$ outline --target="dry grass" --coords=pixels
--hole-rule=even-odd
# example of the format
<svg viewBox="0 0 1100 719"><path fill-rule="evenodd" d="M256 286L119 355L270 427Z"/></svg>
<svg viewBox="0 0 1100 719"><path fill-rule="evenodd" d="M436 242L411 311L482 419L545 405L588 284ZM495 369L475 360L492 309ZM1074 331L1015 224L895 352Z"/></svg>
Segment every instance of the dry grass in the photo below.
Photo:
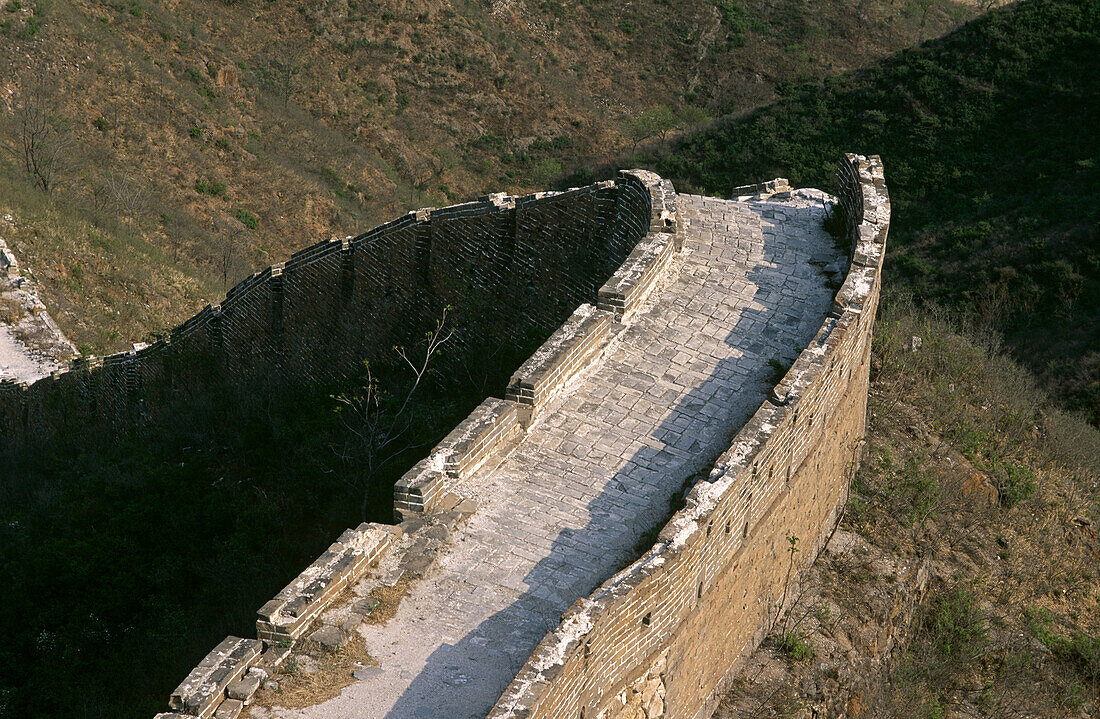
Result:
<svg viewBox="0 0 1100 719"><path fill-rule="evenodd" d="M285 661L275 679L280 686L276 691L264 689L257 694L256 701L258 706L294 709L315 705L336 696L345 687L355 682L353 671L368 666L377 666L378 662L367 652L362 636L353 630L345 646L332 650L309 640L301 640L296 647L297 654L308 654L316 663L316 672L306 673L296 662L293 655ZM368 594L368 598L376 601L378 605L363 619L366 624L384 624L394 617L402 600L407 594L411 581L403 576L393 587L378 586ZM346 590L343 606L360 599ZM307 636L322 625L318 620L304 635Z"/></svg>
<svg viewBox="0 0 1100 719"><path fill-rule="evenodd" d="M723 701L722 717L799 716L791 707L811 706L821 715L834 715L858 699L863 716L901 719L964 716L997 717L1083 717L1100 710L1100 442L1100 434L1081 417L1055 411L1026 371L1003 357L993 335L978 328L958 328L935 311L918 311L903 301L886 302L876 327L866 455L853 486L843 525L873 547L866 564L841 562L829 554L813 568L820 588L793 613L815 615L814 602L832 607L829 622L807 622L809 641L822 650L848 645L837 637L881 637L888 631L876 606L902 586L875 568L879 564L913 567L930 560L933 573L931 596L915 616L912 631L898 636L903 646L876 676L851 660L846 649L811 663L774 662L764 646L746 663L753 670ZM832 662L840 667L842 681L823 697L786 688L827 685L831 679L818 668ZM919 352L908 349L912 335L923 339ZM866 657L882 651L883 642L875 640ZM990 491L1000 484L1000 499Z"/></svg>
<svg viewBox="0 0 1100 719"><path fill-rule="evenodd" d="M280 684L277 691L263 689L256 696L256 703L261 706L277 706L292 709L312 706L335 696L345 687L356 681L351 673L359 668L378 664L367 652L363 638L354 632L347 643L339 649L330 650L307 641L299 647L316 660L316 672L307 673L297 666L292 654L279 669L279 673L274 679Z"/></svg>
<svg viewBox="0 0 1100 719"><path fill-rule="evenodd" d="M380 586L371 591L368 597L377 601L378 605L364 619L365 624L384 624L395 616L402 600L407 595L412 582L406 575L391 587Z"/></svg>
<svg viewBox="0 0 1100 719"><path fill-rule="evenodd" d="M30 75L58 86L56 116L68 121L72 161L52 196L0 201L0 214L11 211L23 225L13 249L42 278L44 300L68 335L97 354L127 348L129 343L180 321L223 292L219 258L228 237L234 248L229 283L316 240L360 232L411 207L450 204L493 190L540 189L572 171L612 162L632 147L623 123L660 102L671 107L692 106L677 131L686 132L724 113L743 111L774 99L777 84L804 76L839 72L916 42L918 20L900 6L840 0L813 6L763 5L757 22L721 21L711 0L676 3L648 0L623 5L522 0L497 13L480 3L418 2L345 3L341 12L288 4L175 2L105 3L82 0L23 0L21 12L0 18L0 67L14 68L0 83L0 145L12 140L11 108ZM973 14L972 10L949 0L934 2L924 35L942 34ZM0 175L34 194L15 161L3 156ZM258 228L243 230L233 216L242 209L260 218ZM276 82L271 71L290 60L290 86ZM64 210L98 228L74 233ZM32 16L38 31L30 38L20 36Z"/></svg>

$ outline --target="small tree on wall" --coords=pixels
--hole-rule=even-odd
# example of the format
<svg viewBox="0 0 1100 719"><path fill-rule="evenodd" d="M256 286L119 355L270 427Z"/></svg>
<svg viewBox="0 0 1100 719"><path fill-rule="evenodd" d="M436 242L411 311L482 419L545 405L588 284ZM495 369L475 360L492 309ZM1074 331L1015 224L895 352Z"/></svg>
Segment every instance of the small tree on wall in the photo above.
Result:
<svg viewBox="0 0 1100 719"><path fill-rule="evenodd" d="M362 488L361 514L365 518L367 514L373 475L402 454L422 444L413 431L416 422L410 411L413 396L431 372L432 360L439 350L453 335L453 330L447 326L447 316L452 307L444 308L434 329L426 333L422 342L412 349L397 345L393 350L401 366L409 371L405 384L400 391L394 392L382 387L369 362L364 362L365 374L363 381L354 389L332 396L337 403L336 411L353 441L346 443L339 450L344 461L358 464L363 470L366 486Z"/></svg>

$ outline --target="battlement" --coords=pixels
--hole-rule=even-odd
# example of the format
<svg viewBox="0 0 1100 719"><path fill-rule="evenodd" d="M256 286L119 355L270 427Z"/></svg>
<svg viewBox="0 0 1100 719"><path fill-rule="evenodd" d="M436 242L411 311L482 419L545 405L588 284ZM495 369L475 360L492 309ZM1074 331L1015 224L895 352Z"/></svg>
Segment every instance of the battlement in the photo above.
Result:
<svg viewBox="0 0 1100 719"><path fill-rule="evenodd" d="M891 210L879 158L847 155L839 166L839 198L773 181L738 188L734 201L678 194L667 180L637 169L583 188L514 197L499 194L447 208L417 210L357 237L320 242L255 274L149 347L104 358L89 357L31 385L0 381L0 443L36 442L67 426L94 421L125 427L146 422L184 392L217 383L259 391L282 384L321 384L353 377L363 363L431 329L445 307L453 307L455 363L484 346L536 346L508 381L504 398L488 397L394 486L395 526L368 523L347 531L257 613L257 639L227 637L178 686L163 717L235 717L301 641L327 628L359 632L380 665L322 708L303 708L301 717L341 714L394 719L473 712L493 718L707 717L739 662L768 632L787 586L814 558L838 519L859 457L865 422L871 335ZM414 580L396 616L381 625L360 625L356 598L401 574ZM844 257L821 227L825 203L843 215L851 251ZM687 486L685 507L668 519L669 502ZM656 542L639 557L635 545L657 529ZM798 538L800 552L788 558L789 538ZM790 364L777 382L774 366Z"/></svg>
<svg viewBox="0 0 1100 719"><path fill-rule="evenodd" d="M476 347L524 345L533 337L547 338L580 303L597 301L597 291L648 231L653 214L663 223L675 221L675 208L662 199L661 179L646 172L623 172L618 179L560 192L543 192L521 197L497 195L450 207L419 209L355 237L322 241L256 273L229 290L223 302L210 305L149 346L103 358L88 357L31 384L0 380L0 444L44 440L64 424L106 423L122 428L152 419L175 398L216 383L255 392L281 384L316 384L340 381L361 370L363 361L381 360L393 346L410 344L432 328L446 307L453 307L450 355L457 365ZM61 417L53 407L65 407Z"/></svg>

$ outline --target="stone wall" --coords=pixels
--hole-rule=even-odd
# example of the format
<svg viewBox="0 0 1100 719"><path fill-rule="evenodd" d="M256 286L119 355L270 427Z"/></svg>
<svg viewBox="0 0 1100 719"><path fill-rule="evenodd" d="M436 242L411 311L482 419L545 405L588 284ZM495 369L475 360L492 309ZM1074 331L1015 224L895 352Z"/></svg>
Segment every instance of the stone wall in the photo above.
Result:
<svg viewBox="0 0 1100 719"><path fill-rule="evenodd" d="M160 409L215 384L245 392L263 391L281 383L324 383L342 380L361 370L363 361L392 360L392 347L415 342L434 327L449 306L448 322L454 333L438 366L443 371L492 353L495 348L531 348L547 338L581 303L596 303L598 291L647 232L653 219L663 224L660 179L643 172L624 172L616 179L562 192L544 192L522 197L491 195L479 201L444 208L419 210L353 238L321 242L294 254L290 259L257 273L230 290L222 304L208 306L151 346L102 358L80 358L67 370L30 384L0 381L0 447L45 438L62 428L105 423L123 427L156 417Z"/></svg>
<svg viewBox="0 0 1100 719"><path fill-rule="evenodd" d="M839 168L840 200L853 246L851 267L830 314L816 336L722 456L709 476L690 491L685 508L674 516L651 551L569 609L558 629L547 635L490 713L491 719L546 717L552 719L708 717L739 661L762 640L780 612L787 579L811 564L839 517L858 458L864 430L872 327L881 285L881 271L890 211L880 158L847 155ZM798 553L787 551L796 537Z"/></svg>
<svg viewBox="0 0 1100 719"><path fill-rule="evenodd" d="M544 286L543 309L528 308L518 319L538 327L559 303L559 291L581 306L557 321L560 325L516 372L508 387L531 375L529 364L555 368L550 395L600 355L596 343L585 333L579 352L573 327L578 316L610 322L614 314L589 305L610 286L629 298L628 314L669 263L651 248L677 233L677 214L671 184L652 173L638 170L620 173L619 182L605 182L564 193L543 193L516 200L495 194L484 201L496 208L486 212L482 202L456 206L440 211L418 211L441 223L425 236L445 250L438 253L462 272L484 273L473 285L488 291L516 280ZM159 713L155 719L235 718L252 699L262 679L273 674L291 648L346 588L353 586L409 527L364 523L343 533L326 551L258 611L256 641L230 635L198 664L169 697L170 712ZM485 463L499 462L523 437L532 416L546 396L528 401L488 397L395 485L395 515L408 518L447 508L448 491ZM542 268L529 259L506 263L516 271L510 278L494 262L501 239L516 236L523 251L541 253L545 263L556 256L594 265L570 278L563 267ZM610 224L592 226L600 193L615 200L612 213L602 214ZM496 318L485 317L483 324L468 320L455 331L470 338ZM427 288L438 287L448 275L440 269ZM620 264L605 271L605 263L618 256ZM459 233L462 217L475 219ZM429 256L425 254L427 271L433 271ZM504 322L504 331L521 331ZM497 213L515 205L511 215ZM235 287L226 303L241 292ZM500 313L508 315L506 303L501 305ZM555 218L565 225L548 224Z"/></svg>

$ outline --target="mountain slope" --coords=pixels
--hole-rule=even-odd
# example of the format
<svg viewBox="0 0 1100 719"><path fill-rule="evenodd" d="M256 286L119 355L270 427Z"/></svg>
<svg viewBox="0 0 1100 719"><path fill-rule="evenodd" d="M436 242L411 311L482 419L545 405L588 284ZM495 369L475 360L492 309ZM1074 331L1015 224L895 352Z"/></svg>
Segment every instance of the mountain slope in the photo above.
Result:
<svg viewBox="0 0 1100 719"><path fill-rule="evenodd" d="M773 106L692 136L661 160L658 169L684 186L725 193L748 177L763 178L785 173L794 183L830 187L833 158L845 150L882 154L895 211L886 275L893 289L942 304L977 323L1003 333L1013 352L1068 404L1100 420L1100 138L1088 128L1100 127L1100 4L1093 0L1030 0L980 18L948 36L846 76L807 83Z"/></svg>
<svg viewBox="0 0 1100 719"><path fill-rule="evenodd" d="M771 101L777 84L841 71L950 28L977 13L978 7L948 0L901 4L846 0L807 4L791 0L638 0L629 4L542 0L485 3L387 0L292 2L168 0L0 0L0 145L18 144L20 110L37 95L67 141L47 193L23 172L20 155L0 152L0 233L41 281L45 300L68 335L89 352L117 351L181 321L247 274L322 238L359 233L414 206L450 204L490 191L540 189L565 174L618 155L646 136L705 124L710 117Z"/></svg>

